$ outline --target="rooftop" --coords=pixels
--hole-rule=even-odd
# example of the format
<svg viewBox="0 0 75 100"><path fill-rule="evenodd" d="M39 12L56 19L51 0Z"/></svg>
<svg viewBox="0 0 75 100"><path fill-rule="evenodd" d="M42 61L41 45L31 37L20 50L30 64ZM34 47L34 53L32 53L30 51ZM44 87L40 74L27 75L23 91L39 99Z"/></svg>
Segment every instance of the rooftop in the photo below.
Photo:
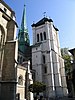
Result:
<svg viewBox="0 0 75 100"><path fill-rule="evenodd" d="M36 23L34 23L30 26L35 27L45 24L45 22L49 21L47 22L53 22L53 20L49 18L45 17L43 18L39 21ZM56 28L53 24L54 29L57 31L59 31L58 28Z"/></svg>
<svg viewBox="0 0 75 100"><path fill-rule="evenodd" d="M32 27L35 27L45 24L45 22L49 21L47 22L53 22L53 20L51 19L49 19L45 17L43 18L35 24L33 22Z"/></svg>

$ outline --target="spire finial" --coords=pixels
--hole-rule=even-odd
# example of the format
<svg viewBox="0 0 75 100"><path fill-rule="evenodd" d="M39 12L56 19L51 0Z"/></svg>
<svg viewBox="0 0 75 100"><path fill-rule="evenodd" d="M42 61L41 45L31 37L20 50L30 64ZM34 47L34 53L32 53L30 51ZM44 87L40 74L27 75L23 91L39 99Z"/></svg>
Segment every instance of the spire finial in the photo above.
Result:
<svg viewBox="0 0 75 100"><path fill-rule="evenodd" d="M26 2L25 1L27 0L24 0L24 8L26 6Z"/></svg>
<svg viewBox="0 0 75 100"><path fill-rule="evenodd" d="M27 30L26 19L26 5L24 4L23 14L22 18L21 27L22 31L23 31Z"/></svg>

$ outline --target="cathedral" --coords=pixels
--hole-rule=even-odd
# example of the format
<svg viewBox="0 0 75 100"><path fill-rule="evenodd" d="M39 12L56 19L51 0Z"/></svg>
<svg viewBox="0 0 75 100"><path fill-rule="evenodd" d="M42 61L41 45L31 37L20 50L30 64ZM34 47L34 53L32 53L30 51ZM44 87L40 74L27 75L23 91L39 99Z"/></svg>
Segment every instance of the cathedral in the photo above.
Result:
<svg viewBox="0 0 75 100"><path fill-rule="evenodd" d="M59 31L54 25L53 20L44 16L44 18L43 18L37 22L32 24L33 36L33 45L30 45L30 42L28 30L26 20L26 6L24 5L23 13L22 17L21 26L20 26L17 38L16 37L16 31L18 26L15 19L15 12L2 0L0 0L0 100L34 100L34 94L31 92L29 92L28 88L31 83L32 85L34 81L37 81L42 82L46 84L46 90L43 92L39 94L39 96L43 96L45 99L50 100L50 98L61 97L67 96L67 92L66 79L65 74L64 61L61 56L60 46L59 44L58 31Z"/></svg>

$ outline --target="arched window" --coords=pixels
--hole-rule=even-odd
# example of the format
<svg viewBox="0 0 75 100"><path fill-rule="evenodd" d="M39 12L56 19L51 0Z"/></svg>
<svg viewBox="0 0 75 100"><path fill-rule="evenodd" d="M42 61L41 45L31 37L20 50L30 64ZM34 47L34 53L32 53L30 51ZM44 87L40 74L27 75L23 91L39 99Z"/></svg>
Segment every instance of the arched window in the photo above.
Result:
<svg viewBox="0 0 75 100"><path fill-rule="evenodd" d="M44 34L44 40L46 40L46 32L42 33Z"/></svg>
<svg viewBox="0 0 75 100"><path fill-rule="evenodd" d="M37 42L39 42L39 34L37 34Z"/></svg>
<svg viewBox="0 0 75 100"><path fill-rule="evenodd" d="M5 7L4 10L5 14L7 11L7 9Z"/></svg>
<svg viewBox="0 0 75 100"><path fill-rule="evenodd" d="M43 41L42 33L40 33L40 40Z"/></svg>
<svg viewBox="0 0 75 100"><path fill-rule="evenodd" d="M19 85L23 85L23 76L21 74L18 78L18 83Z"/></svg>
<svg viewBox="0 0 75 100"><path fill-rule="evenodd" d="M47 63L46 62L45 55L43 55L43 64Z"/></svg>

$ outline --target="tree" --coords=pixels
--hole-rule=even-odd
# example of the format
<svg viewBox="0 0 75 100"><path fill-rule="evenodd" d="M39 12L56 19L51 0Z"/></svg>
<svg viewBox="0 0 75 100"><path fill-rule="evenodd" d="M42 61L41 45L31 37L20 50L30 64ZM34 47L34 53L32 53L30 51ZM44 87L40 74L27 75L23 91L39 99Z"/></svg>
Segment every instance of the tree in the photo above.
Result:
<svg viewBox="0 0 75 100"><path fill-rule="evenodd" d="M64 59L65 71L67 73L69 73L71 68L71 60L72 56L69 54L68 49L69 48L62 48L61 51L62 58Z"/></svg>
<svg viewBox="0 0 75 100"><path fill-rule="evenodd" d="M66 77L67 85L68 91L69 95L68 93L69 97L71 97L73 96L73 89L72 78L73 80L72 75L72 63L71 62L73 59L72 55L68 52L68 48L63 48L62 50L61 48L61 53L64 60L65 67Z"/></svg>
<svg viewBox="0 0 75 100"><path fill-rule="evenodd" d="M70 72L71 66L71 56L67 55L64 55L63 57L65 66L65 70L67 73Z"/></svg>
<svg viewBox="0 0 75 100"><path fill-rule="evenodd" d="M45 91L46 89L46 85L44 83L40 82L35 82L29 86L29 91L34 93L39 94L41 92Z"/></svg>

